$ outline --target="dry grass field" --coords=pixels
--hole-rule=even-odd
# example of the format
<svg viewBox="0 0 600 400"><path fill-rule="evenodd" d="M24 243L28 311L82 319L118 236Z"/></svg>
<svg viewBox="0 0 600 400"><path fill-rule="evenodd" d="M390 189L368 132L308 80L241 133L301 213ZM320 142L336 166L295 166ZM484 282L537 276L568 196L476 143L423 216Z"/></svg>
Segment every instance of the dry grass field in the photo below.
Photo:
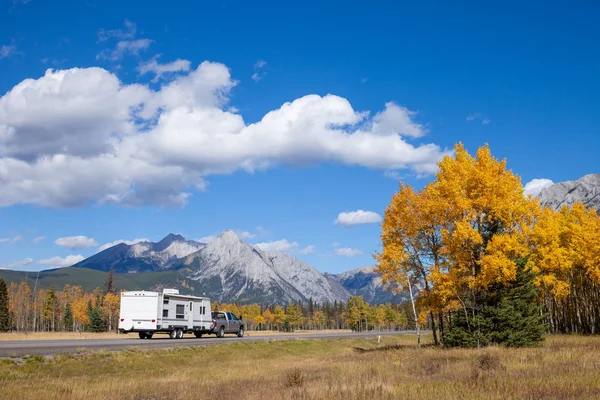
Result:
<svg viewBox="0 0 600 400"><path fill-rule="evenodd" d="M68 340L91 339L138 339L137 333L125 334L118 334L113 332L109 333L73 332L31 332L27 333L19 332L11 332L7 333L0 333L0 341L27 340ZM350 333L352 330L296 330L293 334L317 334L340 333ZM266 336L279 335L284 336L290 333L275 331L246 331L245 336ZM156 337L165 337L167 334L156 334ZM191 334L187 334L186 337L195 337Z"/></svg>
<svg viewBox="0 0 600 400"><path fill-rule="evenodd" d="M416 349L413 336L383 337L379 345L375 339L303 340L224 344L215 346L158 350L143 350L67 355L48 358L8 359L0 361L0 397L8 399L184 399L205 398L230 399L442 399L600 399L600 338L591 337L557 336L549 337L544 345L538 348L516 349L499 348L447 350L425 346Z"/></svg>

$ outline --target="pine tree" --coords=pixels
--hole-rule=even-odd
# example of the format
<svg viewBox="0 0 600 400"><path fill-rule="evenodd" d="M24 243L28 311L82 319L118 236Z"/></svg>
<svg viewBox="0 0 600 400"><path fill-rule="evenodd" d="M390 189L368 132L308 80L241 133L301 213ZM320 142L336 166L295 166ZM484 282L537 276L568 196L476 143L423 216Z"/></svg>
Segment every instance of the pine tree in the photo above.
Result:
<svg viewBox="0 0 600 400"><path fill-rule="evenodd" d="M519 347L536 345L543 341L543 335L546 329L544 323L545 318L538 303L539 296L538 291L534 284L535 274L527 268L525 259L518 259L515 279L505 284L497 284L490 287L490 296L481 291L468 307L466 312L470 314L468 320L463 310L454 312L451 326L444 335L444 346L449 347L478 347L493 344L499 344L512 347Z"/></svg>
<svg viewBox="0 0 600 400"><path fill-rule="evenodd" d="M10 318L8 305L8 293L7 286L4 280L0 278L0 331L5 332L10 330Z"/></svg>
<svg viewBox="0 0 600 400"><path fill-rule="evenodd" d="M111 266L105 282L104 289L104 294L113 293L113 295L116 291L114 280L114 266L115 265Z"/></svg>
<svg viewBox="0 0 600 400"><path fill-rule="evenodd" d="M63 323L66 331L72 331L74 325L72 308L70 303L66 303L65 310L63 318Z"/></svg>
<svg viewBox="0 0 600 400"><path fill-rule="evenodd" d="M95 306L91 311L89 317L90 320L89 329L92 332L102 332L106 331L106 325L99 306Z"/></svg>

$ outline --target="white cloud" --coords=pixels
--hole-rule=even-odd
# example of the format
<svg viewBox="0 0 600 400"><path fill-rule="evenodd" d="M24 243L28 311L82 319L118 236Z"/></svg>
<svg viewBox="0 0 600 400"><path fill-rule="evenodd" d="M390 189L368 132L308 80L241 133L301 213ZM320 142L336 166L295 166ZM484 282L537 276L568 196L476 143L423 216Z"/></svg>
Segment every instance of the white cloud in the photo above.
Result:
<svg viewBox="0 0 600 400"><path fill-rule="evenodd" d="M434 144L412 145L403 138L421 135L420 125L411 123L412 112L388 102L385 110L371 119L368 112L355 111L346 99L332 95L308 95L287 103L268 113L258 122L246 124L241 115L227 111L230 90L237 84L224 64L204 62L195 69L154 90L144 85L123 83L113 74L101 68L75 68L68 70L47 70L42 78L24 80L0 98L0 205L29 204L53 207L74 207L92 203L113 203L131 207L145 204L173 207L184 207L190 194L206 187L206 176L244 170L251 173L285 164L300 165L328 162L382 169L410 169L419 174L436 172L439 159L452 152L444 151Z"/></svg>
<svg viewBox="0 0 600 400"><path fill-rule="evenodd" d="M491 121L490 119L486 117L483 113L477 112L475 113L470 114L466 117L466 121L470 122L479 120L483 126L488 125Z"/></svg>
<svg viewBox="0 0 600 400"><path fill-rule="evenodd" d="M392 102L388 102L385 106L385 110L375 115L372 129L373 133L385 135L396 135L396 134L413 137L421 137L427 133L426 129L421 125L413 121L412 118L416 113L396 104Z"/></svg>
<svg viewBox="0 0 600 400"><path fill-rule="evenodd" d="M267 242L258 243L253 245L264 251L271 252L289 252L298 248L298 243L294 242L290 242L286 239L282 239L282 240Z"/></svg>
<svg viewBox="0 0 600 400"><path fill-rule="evenodd" d="M206 243L206 244L210 243L215 240L217 236L215 235L207 235L209 236L205 236L198 239L194 239L194 241L202 243Z"/></svg>
<svg viewBox="0 0 600 400"><path fill-rule="evenodd" d="M362 255L363 254L362 250L349 248L345 247L347 248L337 248L334 250L337 255L345 257L353 257L358 255Z"/></svg>
<svg viewBox="0 0 600 400"><path fill-rule="evenodd" d="M147 73L153 73L155 76L152 81L156 82L164 76L167 75L171 75L177 72L185 72L190 70L191 66L191 62L187 60L179 59L169 63L163 64L158 63L157 59L161 55L157 55L147 62L143 63L138 66L138 70L141 76Z"/></svg>
<svg viewBox="0 0 600 400"><path fill-rule="evenodd" d="M533 179L525 185L524 190L524 194L528 195L532 195L532 197L536 197L543 189L549 187L553 185L553 181L549 179Z"/></svg>
<svg viewBox="0 0 600 400"><path fill-rule="evenodd" d="M74 249L90 247L97 246L97 241L93 238L89 238L85 236L79 235L80 236L65 237L59 238L55 240L55 244L59 246L66 247L70 249Z"/></svg>
<svg viewBox="0 0 600 400"><path fill-rule="evenodd" d="M35 243L37 243L45 239L47 237L45 236L38 236L31 240Z"/></svg>
<svg viewBox="0 0 600 400"><path fill-rule="evenodd" d="M128 240L123 240L123 239L103 244L103 245L98 248L97 252L100 252L114 246L118 244L125 243L123 244L131 245L136 244L142 242L149 242L150 240L146 238L136 238L138 239Z"/></svg>
<svg viewBox="0 0 600 400"><path fill-rule="evenodd" d="M255 238L257 235L257 234L249 232L241 231L237 231L236 233L238 236L239 237L244 240L247 239Z"/></svg>
<svg viewBox="0 0 600 400"><path fill-rule="evenodd" d="M25 258L25 259L11 263L4 265L0 266L0 269L14 270L18 270L23 268L29 265L33 262L33 258Z"/></svg>
<svg viewBox="0 0 600 400"><path fill-rule="evenodd" d="M300 254L304 254L304 255L308 254L312 254L316 250L316 246L312 245L310 245L302 249L298 250L299 255Z"/></svg>
<svg viewBox="0 0 600 400"><path fill-rule="evenodd" d="M392 170L388 170L383 173L383 174L385 177L399 181L400 181L405 178L404 177L404 176L399 173L398 171Z"/></svg>
<svg viewBox="0 0 600 400"><path fill-rule="evenodd" d="M100 29L98 32L98 41L105 41L112 38L121 39L131 39L135 37L136 33L136 24L128 20L125 20L124 23L126 30L118 29L110 30Z"/></svg>
<svg viewBox="0 0 600 400"><path fill-rule="evenodd" d="M99 53L96 58L99 59L107 59L112 61L116 61L120 60L127 54L132 54L137 56L143 50L147 49L153 41L149 39L138 39L134 40L127 40L119 41L116 46L112 51L106 50Z"/></svg>
<svg viewBox="0 0 600 400"><path fill-rule="evenodd" d="M0 59L6 58L16 53L16 46L12 45L3 45L1 46L0 47Z"/></svg>
<svg viewBox="0 0 600 400"><path fill-rule="evenodd" d="M334 223L344 226L352 226L362 224L371 224L378 223L382 221L382 217L378 213L370 211L358 210L357 211L345 212L340 213Z"/></svg>
<svg viewBox="0 0 600 400"><path fill-rule="evenodd" d="M14 243L18 242L22 240L22 236L21 235L17 235L11 238L0 238L0 243Z"/></svg>
<svg viewBox="0 0 600 400"><path fill-rule="evenodd" d="M46 259L42 259L37 262L37 264L50 266L56 268L69 267L85 259L82 255L69 255L65 257L61 257L57 256Z"/></svg>
<svg viewBox="0 0 600 400"><path fill-rule="evenodd" d="M263 70L267 67L267 62L263 60L258 60L254 65L254 71L255 71L252 76L252 79L256 82L260 81L260 80L266 76L267 72Z"/></svg>

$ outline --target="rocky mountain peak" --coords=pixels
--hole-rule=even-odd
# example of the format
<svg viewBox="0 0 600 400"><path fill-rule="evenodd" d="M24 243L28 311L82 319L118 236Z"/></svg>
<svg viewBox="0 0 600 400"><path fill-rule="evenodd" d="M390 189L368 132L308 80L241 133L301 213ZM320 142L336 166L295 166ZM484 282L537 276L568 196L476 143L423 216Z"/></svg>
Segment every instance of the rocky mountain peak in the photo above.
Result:
<svg viewBox="0 0 600 400"><path fill-rule="evenodd" d="M557 183L542 190L538 196L541 204L549 207L557 211L564 206L571 206L576 202L580 202L589 208L594 208L600 212L600 174L589 174L577 180Z"/></svg>
<svg viewBox="0 0 600 400"><path fill-rule="evenodd" d="M166 236L160 241L156 243L153 247L154 251L162 251L169 247L172 243L177 242L185 242L185 238L181 235L171 233Z"/></svg>

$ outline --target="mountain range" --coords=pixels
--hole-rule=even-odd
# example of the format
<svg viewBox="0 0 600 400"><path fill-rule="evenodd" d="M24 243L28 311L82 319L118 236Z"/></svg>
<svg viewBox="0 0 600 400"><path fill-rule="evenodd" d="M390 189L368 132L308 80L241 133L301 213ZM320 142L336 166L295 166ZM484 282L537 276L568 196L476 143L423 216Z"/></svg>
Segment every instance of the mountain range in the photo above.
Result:
<svg viewBox="0 0 600 400"><path fill-rule="evenodd" d="M284 304L290 301L307 301L311 298L317 303L347 301L352 295L363 295L369 303L399 302L404 299L385 290L373 267L360 269L339 274L322 273L309 264L283 252L267 252L239 238L235 232L227 229L208 244L187 240L181 235L170 234L157 243L143 242L129 245L121 243L108 248L68 268L43 271L39 274L14 271L0 271L0 276L8 281L37 280L38 287L60 287L66 283L83 286L85 290L91 290L103 284L108 272L113 268L117 285L128 290L160 290L166 287L175 287L186 293L208 296L221 302Z"/></svg>
<svg viewBox="0 0 600 400"><path fill-rule="evenodd" d="M576 202L581 202L588 208L593 208L600 212L600 174L589 174L577 180L556 183L542 190L538 196L540 203L557 211L565 205L570 207Z"/></svg>
<svg viewBox="0 0 600 400"><path fill-rule="evenodd" d="M116 285L120 288L130 290L160 290L166 287L178 288L185 293L208 296L221 302L284 304L290 301L307 301L311 298L317 302L347 301L352 295L360 295L372 304L404 301L405 295L396 295L384 288L380 275L376 273L374 267L365 267L338 274L322 273L310 265L286 253L265 251L240 239L232 230L226 230L209 243L186 240L182 235L170 234L157 243L147 241L131 244L120 243L103 250L71 267L32 273L17 271L0 270L0 277L9 282L26 280L40 288L61 287L65 284L80 285L86 290L90 291L103 284L109 271L114 268ZM600 212L600 174L589 174L578 180L558 183L542 190L538 196L541 203L556 210L564 205L571 206L576 200Z"/></svg>

